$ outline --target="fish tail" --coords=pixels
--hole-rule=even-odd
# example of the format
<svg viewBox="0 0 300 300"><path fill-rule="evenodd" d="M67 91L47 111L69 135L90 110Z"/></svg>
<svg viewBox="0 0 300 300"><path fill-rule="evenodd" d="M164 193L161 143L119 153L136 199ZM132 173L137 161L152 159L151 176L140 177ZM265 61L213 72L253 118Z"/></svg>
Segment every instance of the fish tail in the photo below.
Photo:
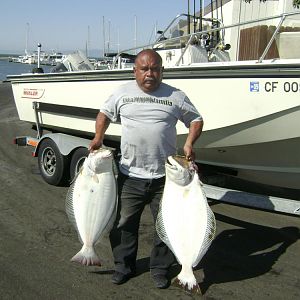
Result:
<svg viewBox="0 0 300 300"><path fill-rule="evenodd" d="M95 252L94 248L92 247L88 247L84 245L80 251L74 256L72 257L71 261L73 262L77 262L83 265L90 266L101 266L101 263L99 258Z"/></svg>
<svg viewBox="0 0 300 300"><path fill-rule="evenodd" d="M195 277L193 274L189 274L189 276L184 276L187 274L181 274L184 272L180 272L177 277L176 277L172 283L172 285L173 285L180 288L185 290L187 293L192 294L198 294L202 295L201 290L198 283L197 282Z"/></svg>

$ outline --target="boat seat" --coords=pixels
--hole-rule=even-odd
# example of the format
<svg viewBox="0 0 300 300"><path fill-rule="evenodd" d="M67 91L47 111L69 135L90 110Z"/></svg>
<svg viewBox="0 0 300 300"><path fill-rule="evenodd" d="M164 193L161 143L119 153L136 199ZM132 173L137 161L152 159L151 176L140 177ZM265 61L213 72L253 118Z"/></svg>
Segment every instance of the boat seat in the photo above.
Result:
<svg viewBox="0 0 300 300"><path fill-rule="evenodd" d="M203 47L199 45L189 45L188 48L188 52L190 56L190 64L197 63L209 62L208 61L208 59L207 50Z"/></svg>
<svg viewBox="0 0 300 300"><path fill-rule="evenodd" d="M229 53L228 52L217 49L215 50L214 50L209 59L210 62L223 62L230 61Z"/></svg>

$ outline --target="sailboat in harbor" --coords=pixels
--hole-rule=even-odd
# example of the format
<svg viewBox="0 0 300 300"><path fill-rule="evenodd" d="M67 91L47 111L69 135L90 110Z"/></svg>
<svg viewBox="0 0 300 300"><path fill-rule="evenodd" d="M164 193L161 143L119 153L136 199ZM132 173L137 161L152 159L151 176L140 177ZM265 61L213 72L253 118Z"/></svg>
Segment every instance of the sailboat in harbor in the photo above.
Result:
<svg viewBox="0 0 300 300"><path fill-rule="evenodd" d="M297 0L260 1L222 0L200 8L200 13L182 14L174 18L153 44L120 52L115 56L111 69L53 73L12 75L8 77L12 84L16 105L20 119L35 124L38 113L41 128L88 138L93 137L95 117L101 104L118 86L134 79L132 68L122 68L121 60L125 58L133 59L137 51L146 48L153 48L161 55L164 66L164 82L183 90L205 118L205 126L202 136L195 145L197 161L202 164L221 167L223 171L239 178L270 185L296 189L300 189L300 133L299 129L300 111L300 54L299 50L300 36L300 12ZM116 142L120 140L121 129L119 124L111 124L106 134L106 141ZM177 130L179 151L183 146L188 130L178 123Z"/></svg>

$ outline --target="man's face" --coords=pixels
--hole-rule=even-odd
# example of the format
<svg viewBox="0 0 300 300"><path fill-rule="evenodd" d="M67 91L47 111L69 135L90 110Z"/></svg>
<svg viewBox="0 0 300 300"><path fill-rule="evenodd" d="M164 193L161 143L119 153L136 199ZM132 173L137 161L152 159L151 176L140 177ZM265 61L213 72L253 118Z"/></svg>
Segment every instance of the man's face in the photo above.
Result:
<svg viewBox="0 0 300 300"><path fill-rule="evenodd" d="M137 83L141 89L145 92L152 92L156 90L159 86L162 80L162 75L163 69L161 65L160 61L156 55L151 53L145 53L138 58L135 63L134 72Z"/></svg>

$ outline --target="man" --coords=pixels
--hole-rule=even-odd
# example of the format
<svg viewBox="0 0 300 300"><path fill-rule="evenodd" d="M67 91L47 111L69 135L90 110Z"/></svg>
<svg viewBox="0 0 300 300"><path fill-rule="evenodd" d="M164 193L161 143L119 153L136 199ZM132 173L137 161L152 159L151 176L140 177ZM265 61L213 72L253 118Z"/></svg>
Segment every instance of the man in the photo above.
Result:
<svg viewBox="0 0 300 300"><path fill-rule="evenodd" d="M157 215L163 191L165 179L165 161L168 156L176 154L176 124L179 119L190 129L183 149L186 157L191 160L195 159L193 145L201 133L203 125L202 118L188 98L183 92L161 82L163 70L161 56L154 51L149 49L140 52L137 56L135 62L134 73L136 80L126 84L117 89L104 104L99 113L96 120L96 134L90 145L90 151L97 149L102 145L105 132L111 122L121 122L122 127L121 144L121 157L119 165L120 172L118 178L119 204L116 222L110 234L110 239L115 265L115 271L112 277L112 282L116 284L122 284L135 274L135 267L138 245L138 232L141 215L146 204L150 204L152 214L155 222ZM155 231L154 243L150 258L150 269L151 275L157 288L166 288L169 283L167 276L168 269L174 261L173 255L166 245L161 241Z"/></svg>

